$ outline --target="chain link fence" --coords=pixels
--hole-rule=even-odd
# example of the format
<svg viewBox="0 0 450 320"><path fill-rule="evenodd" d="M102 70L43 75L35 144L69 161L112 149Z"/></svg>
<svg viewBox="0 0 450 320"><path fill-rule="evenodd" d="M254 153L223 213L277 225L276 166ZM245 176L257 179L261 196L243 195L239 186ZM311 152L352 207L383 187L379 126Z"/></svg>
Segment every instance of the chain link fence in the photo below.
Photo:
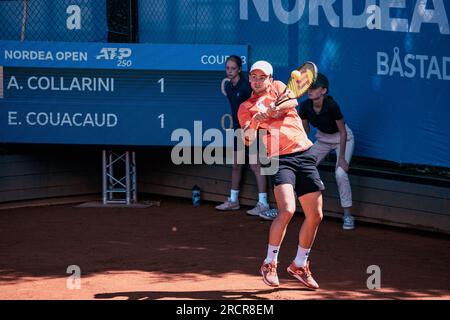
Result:
<svg viewBox="0 0 450 320"><path fill-rule="evenodd" d="M5 40L40 41L96 42L105 42L107 39L107 19L105 1L100 0L5 0L0 0L0 39Z"/></svg>
<svg viewBox="0 0 450 320"><path fill-rule="evenodd" d="M210 43L233 44L239 42L239 8L235 0L174 0L170 1L152 0L139 0L139 41L144 43L148 42L157 43Z"/></svg>
<svg viewBox="0 0 450 320"><path fill-rule="evenodd" d="M169 1L153 0L140 0L139 5L139 42L146 43L179 43L202 44L249 44L249 62L263 59L271 61L275 67L287 67L289 26L279 23L275 24L271 23L255 24L250 22L256 14L255 10L248 10L249 18L241 17L240 1L232 0L173 0ZM283 0L282 4L285 8L289 8L293 1ZM252 5L253 1L247 1L248 6Z"/></svg>
<svg viewBox="0 0 450 320"><path fill-rule="evenodd" d="M257 13L253 10L248 10L248 19L241 17L241 2L236 0L130 0L126 1L112 0L0 0L0 39L5 40L40 41L99 42L177 43L182 44L249 44L250 61L265 59L271 61L275 67L287 67L289 50L288 45L293 29L287 25L279 23L252 24L251 21ZM289 9L296 1L288 0L281 0L283 8ZM247 6L252 6L254 1L248 1Z"/></svg>

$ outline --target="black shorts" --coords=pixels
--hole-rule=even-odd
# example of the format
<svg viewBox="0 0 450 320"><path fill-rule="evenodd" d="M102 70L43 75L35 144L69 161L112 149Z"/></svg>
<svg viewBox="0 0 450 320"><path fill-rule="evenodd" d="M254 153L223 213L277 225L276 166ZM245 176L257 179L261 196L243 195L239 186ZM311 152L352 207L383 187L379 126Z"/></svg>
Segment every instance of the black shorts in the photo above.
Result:
<svg viewBox="0 0 450 320"><path fill-rule="evenodd" d="M325 187L321 179L316 166L317 157L311 153L309 148L308 150L302 152L298 152L286 155L279 156L279 169L277 173L272 176L272 182L274 186L285 184L291 184L299 197L308 193L325 190Z"/></svg>

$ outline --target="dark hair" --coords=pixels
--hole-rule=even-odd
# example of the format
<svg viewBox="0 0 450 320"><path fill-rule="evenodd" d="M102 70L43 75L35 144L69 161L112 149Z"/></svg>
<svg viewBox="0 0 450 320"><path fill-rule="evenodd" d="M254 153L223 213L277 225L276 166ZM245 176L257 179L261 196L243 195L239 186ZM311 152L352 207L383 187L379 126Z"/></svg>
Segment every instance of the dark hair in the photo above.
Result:
<svg viewBox="0 0 450 320"><path fill-rule="evenodd" d="M242 61L241 57L240 57L236 55L232 55L228 57L227 58L225 62L226 63L228 63L228 61L232 61L236 63L238 67L238 68L242 70ZM246 78L245 74L241 71L240 70L239 75L240 77L246 79Z"/></svg>
<svg viewBox="0 0 450 320"><path fill-rule="evenodd" d="M324 74L320 73L318 73L315 81L312 85L312 88L316 88L320 87L328 89L329 87L329 83L328 79Z"/></svg>
<svg viewBox="0 0 450 320"><path fill-rule="evenodd" d="M228 57L227 56L226 63L228 63L228 61L232 61L236 63L240 70L241 68L242 70L242 60L239 56L235 55L232 55Z"/></svg>

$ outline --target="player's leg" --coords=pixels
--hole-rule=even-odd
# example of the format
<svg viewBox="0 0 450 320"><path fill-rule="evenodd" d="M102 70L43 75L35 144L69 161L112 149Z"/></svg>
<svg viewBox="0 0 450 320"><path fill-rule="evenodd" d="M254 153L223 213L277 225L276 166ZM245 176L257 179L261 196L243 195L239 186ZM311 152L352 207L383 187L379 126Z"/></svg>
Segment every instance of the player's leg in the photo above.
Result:
<svg viewBox="0 0 450 320"><path fill-rule="evenodd" d="M278 262L278 255L280 247L286 233L287 227L295 211L295 196L293 186L292 184L275 185L274 192L278 209L278 214L274 221L272 222L269 235L269 242L267 250L267 255L261 267L260 272L263 277L263 281L270 286L278 286L279 282L276 269Z"/></svg>
<svg viewBox="0 0 450 320"><path fill-rule="evenodd" d="M313 245L320 223L323 217L322 206L322 194L320 190L315 192L309 193L299 197L299 200L302 206L305 217L304 223L303 221L299 234L299 244L297 250L297 254L294 260L287 269L288 273L298 279L302 284L311 289L318 289L319 285L312 276L309 265L309 254Z"/></svg>
<svg viewBox="0 0 450 320"><path fill-rule="evenodd" d="M323 217L322 207L323 205L322 193L318 190L317 192L309 193L300 197L299 198L305 217L305 219L301 227L299 234L299 243L301 247L306 248L311 248L314 242L317 232L319 226Z"/></svg>
<svg viewBox="0 0 450 320"><path fill-rule="evenodd" d="M300 229L297 251L297 255L287 270L289 273L310 289L317 289L319 286L312 276L310 271L308 258L316 236L318 228L323 217L322 206L322 192L325 188L320 178L316 165L316 157L309 150L302 154L299 158L299 166L296 173L296 185L295 189L303 210L305 218Z"/></svg>
<svg viewBox="0 0 450 320"><path fill-rule="evenodd" d="M296 208L296 200L293 185L289 184L282 184L274 187L274 193L278 209L278 215L276 219L272 222L270 230L269 239L269 245L280 246L284 238L286 231L287 227L295 212Z"/></svg>

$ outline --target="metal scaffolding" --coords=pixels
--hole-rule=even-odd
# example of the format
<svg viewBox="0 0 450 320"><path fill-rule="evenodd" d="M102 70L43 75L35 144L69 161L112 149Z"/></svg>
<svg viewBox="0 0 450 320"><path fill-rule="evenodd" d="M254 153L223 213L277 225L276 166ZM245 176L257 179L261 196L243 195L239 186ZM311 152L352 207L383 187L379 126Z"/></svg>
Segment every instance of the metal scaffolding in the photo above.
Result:
<svg viewBox="0 0 450 320"><path fill-rule="evenodd" d="M103 175L102 186L103 204L126 204L137 203L136 165L135 156L135 152L125 151L103 150L102 153L102 167Z"/></svg>

